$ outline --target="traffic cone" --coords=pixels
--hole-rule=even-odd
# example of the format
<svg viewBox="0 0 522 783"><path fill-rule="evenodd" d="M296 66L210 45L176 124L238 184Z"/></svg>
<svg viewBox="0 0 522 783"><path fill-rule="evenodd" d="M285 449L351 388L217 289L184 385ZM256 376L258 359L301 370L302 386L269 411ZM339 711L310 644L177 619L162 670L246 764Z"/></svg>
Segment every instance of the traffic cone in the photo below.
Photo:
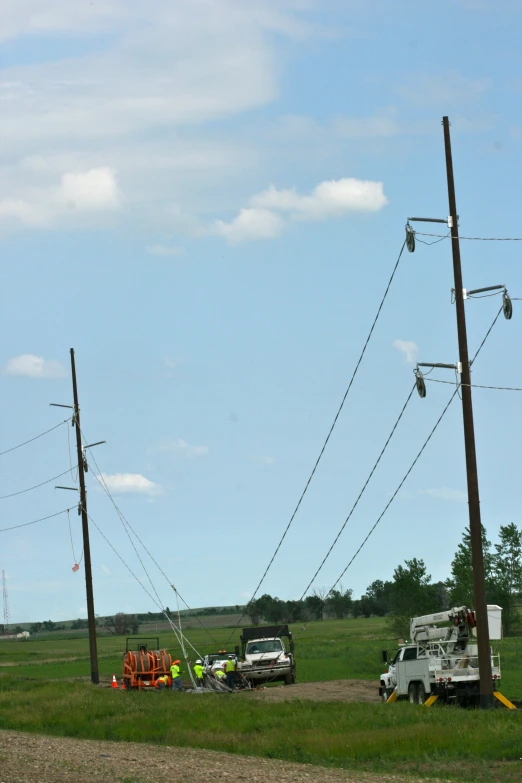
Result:
<svg viewBox="0 0 522 783"><path fill-rule="evenodd" d="M122 680L122 684L121 689L126 690L127 688L125 681L126 680Z"/></svg>
<svg viewBox="0 0 522 783"><path fill-rule="evenodd" d="M112 684L112 686L110 686L114 689L118 689L119 686L118 685L115 675L113 675Z"/></svg>

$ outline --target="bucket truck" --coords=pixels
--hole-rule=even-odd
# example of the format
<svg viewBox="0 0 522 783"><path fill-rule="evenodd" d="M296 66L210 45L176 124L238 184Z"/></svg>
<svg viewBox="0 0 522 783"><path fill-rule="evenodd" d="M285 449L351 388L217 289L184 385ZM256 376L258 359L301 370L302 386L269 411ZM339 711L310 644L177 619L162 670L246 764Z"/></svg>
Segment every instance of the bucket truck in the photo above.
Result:
<svg viewBox="0 0 522 783"><path fill-rule="evenodd" d="M479 703L479 678L476 622L474 613L465 607L456 607L443 612L412 618L410 622L410 642L401 645L398 651L389 662L387 651L382 652L383 663L388 663L388 670L380 676L379 694L383 701L398 698L408 698L411 703L423 704L431 696L438 697L441 702L472 706ZM494 605L487 605L490 640L502 639L501 607ZM499 655L491 654L493 683L495 688L501 676Z"/></svg>

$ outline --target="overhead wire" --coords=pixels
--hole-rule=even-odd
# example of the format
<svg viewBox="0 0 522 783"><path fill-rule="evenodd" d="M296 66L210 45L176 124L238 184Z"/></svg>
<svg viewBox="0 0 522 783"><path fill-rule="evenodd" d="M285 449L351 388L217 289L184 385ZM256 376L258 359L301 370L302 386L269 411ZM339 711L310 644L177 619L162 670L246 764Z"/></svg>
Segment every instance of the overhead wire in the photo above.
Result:
<svg viewBox="0 0 522 783"><path fill-rule="evenodd" d="M66 513L77 506L72 506L63 510L47 516L29 522L0 529L0 533L25 527L56 517Z"/></svg>
<svg viewBox="0 0 522 783"><path fill-rule="evenodd" d="M459 386L468 386L472 388L480 388L494 390L522 391L522 387L506 387L494 386L478 384L467 384L459 383ZM454 385L454 381L448 381L439 379L435 379L427 378L428 381L438 383Z"/></svg>
<svg viewBox="0 0 522 783"><path fill-rule="evenodd" d="M104 533L89 513L86 514L89 520L95 527L103 538L125 567L161 612L165 616L175 635L181 648L183 649L183 644L179 637L177 628L168 614L165 608L154 597L149 591L120 554L112 544ZM199 657L200 654L187 638L188 645L194 650ZM189 674L194 685L194 678L192 672L189 667Z"/></svg>
<svg viewBox="0 0 522 783"><path fill-rule="evenodd" d="M344 569L318 605L304 624L301 631L294 638L294 640L300 636L306 629L307 624L311 621L320 609L323 609L326 602L356 558L360 553L388 510L426 448L458 392L460 384L455 389L431 431L405 474L381 513ZM475 354L472 361L474 361L480 352L499 316L502 311L501 307ZM298 604L302 601L308 590L313 583L315 576L304 591ZM284 624L290 623L295 613L295 607L288 617ZM280 625L279 632L283 629L283 625Z"/></svg>
<svg viewBox="0 0 522 783"><path fill-rule="evenodd" d="M328 433L296 506L277 545L275 550L271 557L267 566L240 618L231 633L226 643L231 639L247 612L248 607L253 602L271 567L295 518L313 478L333 432L352 386L378 320L400 262L406 243L406 239L403 243L389 279L372 324L354 369L347 388L345 392Z"/></svg>
<svg viewBox="0 0 522 783"><path fill-rule="evenodd" d="M45 481L38 484L22 490L2 496L0 496L0 500L9 498L26 493L45 485L65 475L71 471L68 469L63 472Z"/></svg>
<svg viewBox="0 0 522 783"><path fill-rule="evenodd" d="M88 450L99 475L93 474L96 480L103 490L113 505L128 536L153 590L156 594L159 601L161 601L143 561L132 540L126 527L128 527L170 586L185 606L191 616L193 616L201 627L207 634L213 643L217 645L217 641L200 619L183 598L177 589L172 583L157 561L141 539L116 503L103 477L103 473L100 468L91 449ZM82 436L85 441L85 434L81 431Z"/></svg>
<svg viewBox="0 0 522 783"><path fill-rule="evenodd" d="M487 241L522 241L522 237L473 237L463 236L451 237L451 234L442 235L438 234L414 231L415 235L427 236L434 237L438 237L442 239L449 238L458 240Z"/></svg>
<svg viewBox="0 0 522 783"><path fill-rule="evenodd" d="M0 453L0 457L26 445L42 437L71 421L71 417L32 438L17 445L1 452Z"/></svg>
<svg viewBox="0 0 522 783"><path fill-rule="evenodd" d="M427 446L458 392L460 383L453 392L446 405L413 461L381 513L359 547L332 586L325 597L322 601L322 607L328 596L332 593L367 542L375 530L402 487ZM473 357L472 362L476 360L495 324L499 316L502 311L501 307L478 348ZM317 608L312 615L312 618L318 610ZM305 626L309 622L311 618L305 622Z"/></svg>

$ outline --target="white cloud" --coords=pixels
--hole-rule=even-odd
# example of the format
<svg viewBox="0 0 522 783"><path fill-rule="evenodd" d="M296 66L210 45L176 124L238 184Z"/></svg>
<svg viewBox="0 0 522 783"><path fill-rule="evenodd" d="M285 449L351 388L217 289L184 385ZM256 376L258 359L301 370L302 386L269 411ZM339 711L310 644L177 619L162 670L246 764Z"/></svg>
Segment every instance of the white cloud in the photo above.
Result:
<svg viewBox="0 0 522 783"><path fill-rule="evenodd" d="M382 182L362 180L351 178L323 181L316 186L310 195L299 195L295 188L279 190L272 185L265 191L252 197L251 202L253 206L285 212L289 212L294 219L315 220L341 216L353 211L377 211L387 204L388 200L384 194Z"/></svg>
<svg viewBox="0 0 522 783"><path fill-rule="evenodd" d="M167 439L160 442L158 446L150 450L153 453L170 452L179 454L189 458L195 458L208 456L209 451L209 447L205 445L191 445L179 437L178 439Z"/></svg>
<svg viewBox="0 0 522 783"><path fill-rule="evenodd" d="M467 493L463 491L446 487L439 488L430 489L420 490L417 492L422 495L426 495L438 499L461 502L463 501L467 501Z"/></svg>
<svg viewBox="0 0 522 783"><path fill-rule="evenodd" d="M28 198L24 199L13 197L0 201L0 218L15 220L29 226L41 227L53 224L66 213L91 213L111 211L119 207L121 196L117 183L115 172L109 167L105 166L82 171L70 171L62 174L59 185L53 185L31 189Z"/></svg>
<svg viewBox="0 0 522 783"><path fill-rule="evenodd" d="M113 209L119 206L120 196L114 171L108 167L101 167L82 172L67 172L62 175L59 191L60 196L68 207L86 211L95 210Z"/></svg>
<svg viewBox="0 0 522 783"><path fill-rule="evenodd" d="M115 493L139 493L151 495L159 494L160 489L159 485L149 480L141 474L121 473L116 474L101 474L99 478L104 481L108 488Z"/></svg>
<svg viewBox="0 0 522 783"><path fill-rule="evenodd" d="M238 215L229 223L217 219L208 232L223 236L232 245L243 241L274 238L280 235L287 224L279 212L295 221L312 221L338 217L356 211L377 211L387 204L388 200L383 191L383 182L360 180L353 178L340 178L342 179L324 181L318 184L309 195L301 195L294 189L278 189L272 185L266 190L251 197L249 207L241 209Z"/></svg>
<svg viewBox="0 0 522 783"><path fill-rule="evenodd" d="M182 252L180 247L174 246L170 246L159 244L155 244L146 247L146 252L151 255L163 257L172 256L177 256Z"/></svg>
<svg viewBox="0 0 522 783"><path fill-rule="evenodd" d="M47 221L47 216L44 208L40 205L31 203L23 199L11 198L6 198L0 201L0 218L9 219L13 218L18 221L26 225L39 226L44 225Z"/></svg>
<svg viewBox="0 0 522 783"><path fill-rule="evenodd" d="M392 345L404 354L405 362L409 364L416 362L419 350L418 345L414 342L397 339L394 340Z"/></svg>
<svg viewBox="0 0 522 783"><path fill-rule="evenodd" d="M10 359L9 359L2 371L5 375L35 378L47 378L52 379L67 377L67 370L59 362L52 360L47 360L42 357L31 354L24 354Z"/></svg>
<svg viewBox="0 0 522 783"><path fill-rule="evenodd" d="M284 220L278 215L266 209L240 209L239 213L229 224L217 219L209 232L222 236L231 244L236 244L243 241L275 238L281 234L284 228Z"/></svg>

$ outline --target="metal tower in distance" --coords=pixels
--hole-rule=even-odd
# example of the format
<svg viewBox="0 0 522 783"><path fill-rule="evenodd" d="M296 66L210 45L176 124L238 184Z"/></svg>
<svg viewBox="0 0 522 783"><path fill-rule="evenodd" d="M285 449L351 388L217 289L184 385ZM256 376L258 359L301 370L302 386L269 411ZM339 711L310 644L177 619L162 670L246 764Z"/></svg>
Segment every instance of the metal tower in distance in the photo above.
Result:
<svg viewBox="0 0 522 783"><path fill-rule="evenodd" d="M10 617L8 599L8 593L6 579L5 571L2 569L2 581L3 603L3 635L7 635Z"/></svg>

